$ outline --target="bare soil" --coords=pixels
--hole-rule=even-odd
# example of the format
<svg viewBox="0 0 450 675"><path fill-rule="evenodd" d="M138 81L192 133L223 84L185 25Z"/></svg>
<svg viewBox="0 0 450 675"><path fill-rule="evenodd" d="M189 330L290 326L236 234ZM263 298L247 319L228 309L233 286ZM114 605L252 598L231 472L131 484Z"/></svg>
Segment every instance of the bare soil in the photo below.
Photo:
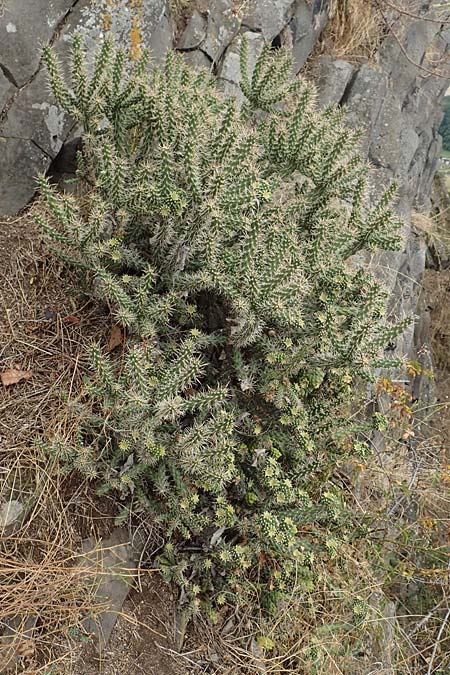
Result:
<svg viewBox="0 0 450 675"><path fill-rule="evenodd" d="M70 654L63 659L59 666L58 675L128 675L183 675L202 671L196 667L196 662L201 654L201 650L189 651L189 655L181 656L175 651L173 640L174 612L174 599L167 586L158 574L144 575L139 590L135 589L128 598L123 607L123 616L119 617L110 640L105 650L99 654L93 645L79 642Z"/></svg>

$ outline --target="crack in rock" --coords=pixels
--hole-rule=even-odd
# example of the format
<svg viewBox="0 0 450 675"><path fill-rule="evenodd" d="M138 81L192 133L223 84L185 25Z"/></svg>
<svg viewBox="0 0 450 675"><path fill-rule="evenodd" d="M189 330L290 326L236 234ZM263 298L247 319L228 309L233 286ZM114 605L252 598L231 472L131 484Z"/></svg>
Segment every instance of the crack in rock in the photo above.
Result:
<svg viewBox="0 0 450 675"><path fill-rule="evenodd" d="M11 72L4 64L0 63L0 69L3 73L3 74L9 81L14 87L18 88L18 85L16 81Z"/></svg>

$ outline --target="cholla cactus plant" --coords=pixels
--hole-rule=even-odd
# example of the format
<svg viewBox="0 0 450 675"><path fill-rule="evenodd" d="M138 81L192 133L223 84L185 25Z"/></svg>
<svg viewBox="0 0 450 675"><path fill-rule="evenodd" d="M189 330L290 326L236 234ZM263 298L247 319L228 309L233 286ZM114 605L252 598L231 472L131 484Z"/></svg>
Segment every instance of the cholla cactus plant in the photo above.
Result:
<svg viewBox="0 0 450 675"><path fill-rule="evenodd" d="M82 267L94 293L105 301L128 335L125 357L119 365L97 345L92 348L93 373L89 387L97 416L86 415L78 447L64 455L101 483L101 491L116 490L124 501L132 496L134 507L145 510L165 529L168 545L159 565L184 588L182 597L192 613L208 598L209 605L260 601L268 611L295 586L305 591L314 587L315 559L329 554L326 542L352 530L354 517L333 477L334 466L344 458L369 450L362 436L372 422L349 420L345 406L358 378L370 376L370 368L390 365L379 350L404 328L383 323L385 295L368 270L359 269L350 259L361 250L396 247L398 223L391 208L392 189L368 209L367 167L358 155L358 134L343 125L341 109L316 110L314 88L303 80L289 81L290 59L286 51L265 48L252 73L248 73L245 42L242 51L242 87L247 103L238 111L234 98L224 98L205 74L193 72L173 52L168 55L164 69L147 70L147 53L133 67L112 43L105 40L88 75L80 39L73 40L72 83L66 86L50 47L44 51L51 87L59 105L84 126L83 149L79 156L79 178L87 188L82 200L57 193L43 176L39 182L48 216L38 219L62 258Z"/></svg>

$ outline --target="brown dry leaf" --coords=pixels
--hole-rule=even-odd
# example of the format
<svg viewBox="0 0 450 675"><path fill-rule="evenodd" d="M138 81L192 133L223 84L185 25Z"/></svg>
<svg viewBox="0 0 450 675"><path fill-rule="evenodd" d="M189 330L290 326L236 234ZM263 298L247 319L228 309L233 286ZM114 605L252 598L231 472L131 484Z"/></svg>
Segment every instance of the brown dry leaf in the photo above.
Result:
<svg viewBox="0 0 450 675"><path fill-rule="evenodd" d="M123 343L123 334L121 328L117 325L113 325L110 335L107 347L107 353L112 351Z"/></svg>
<svg viewBox="0 0 450 675"><path fill-rule="evenodd" d="M74 315L68 315L63 318L63 320L64 322L72 325L79 325L81 321L80 318Z"/></svg>
<svg viewBox="0 0 450 675"><path fill-rule="evenodd" d="M6 387L16 384L24 380L30 379L34 373L31 371L25 371L17 369L8 369L0 374L2 384Z"/></svg>

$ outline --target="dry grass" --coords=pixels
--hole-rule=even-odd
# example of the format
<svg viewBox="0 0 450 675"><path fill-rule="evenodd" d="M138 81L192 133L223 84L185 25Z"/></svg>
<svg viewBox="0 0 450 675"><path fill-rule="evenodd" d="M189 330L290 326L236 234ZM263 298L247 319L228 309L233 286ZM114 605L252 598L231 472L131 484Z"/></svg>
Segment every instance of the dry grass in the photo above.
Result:
<svg viewBox="0 0 450 675"><path fill-rule="evenodd" d="M445 220L450 214L442 212L434 216L431 216L423 213L413 212L412 217L412 224L416 232L423 237L428 247L432 252L438 267L441 267L443 257L448 257L450 250L450 233Z"/></svg>
<svg viewBox="0 0 450 675"><path fill-rule="evenodd" d="M424 301L430 309L431 319L431 336L430 334L438 400L438 409L435 418L439 425L439 432L446 441L450 451L450 364L450 314L449 310L450 298L450 270L426 270L424 278Z"/></svg>
<svg viewBox="0 0 450 675"><path fill-rule="evenodd" d="M221 664L217 672L229 675L255 675L263 672L272 675L310 673L361 675L368 672L379 656L381 643L385 637L385 624L389 622L379 601L383 596L379 582L364 557L349 544L342 542L339 554L334 561L317 561L316 571L319 579L314 592L305 594L300 587L294 592L291 602L286 602L271 623L261 616L258 622L255 616L241 617L232 624L233 619L227 621L221 635L211 632L211 640L220 656ZM351 608L361 601L367 606L367 616L358 622ZM260 646L261 639L274 647L264 651Z"/></svg>
<svg viewBox="0 0 450 675"><path fill-rule="evenodd" d="M378 4L373 0L332 0L330 5L329 20L320 42L321 52L336 58L342 58L354 64L373 57L385 33L382 15Z"/></svg>
<svg viewBox="0 0 450 675"><path fill-rule="evenodd" d="M60 540L62 533L55 532L53 540L36 540L13 537L4 542L0 556L0 626L7 627L0 639L0 670L8 667L15 672L40 673L52 661L51 652L56 637L73 629L82 630L81 622L84 615L92 613L96 607L94 575L88 580L86 572L76 565L77 557L72 551L64 548Z"/></svg>
<svg viewBox="0 0 450 675"><path fill-rule="evenodd" d="M0 235L0 256L3 262L0 273L0 373L12 368L33 371L30 379L0 390L0 505L16 500L24 506L20 520L0 530L0 635L0 659L11 664L12 672L43 673L40 663L48 662L50 651L56 635L77 626L84 614L95 606L92 579L82 578L76 564L78 547L84 528L77 527L83 520L85 528L90 529L89 511L93 508L84 484L80 483L71 485L63 478L55 461L43 455L32 443L37 434L51 433L56 423L60 426L68 422L61 396L64 391L72 395L82 387L86 342L108 330L107 321L87 307L79 311L80 299L75 300L67 290L71 280L63 272L58 263L41 247L29 213L13 221L2 221Z"/></svg>

